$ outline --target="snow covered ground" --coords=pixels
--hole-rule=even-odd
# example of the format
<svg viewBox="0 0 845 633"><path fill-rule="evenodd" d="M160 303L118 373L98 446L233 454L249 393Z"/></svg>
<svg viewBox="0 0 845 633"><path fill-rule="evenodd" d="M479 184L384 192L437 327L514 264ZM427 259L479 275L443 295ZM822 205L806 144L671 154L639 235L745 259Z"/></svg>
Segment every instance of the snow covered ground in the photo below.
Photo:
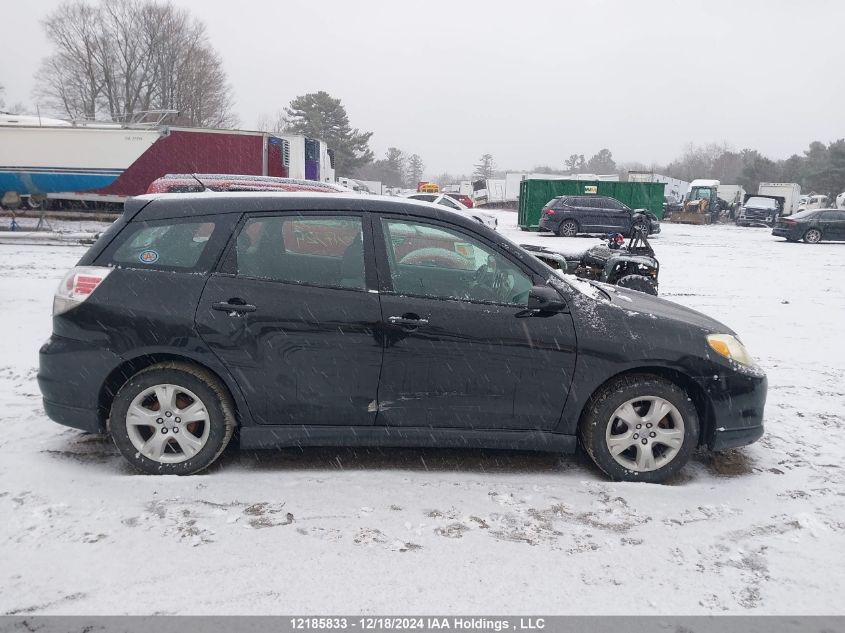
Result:
<svg viewBox="0 0 845 633"><path fill-rule="evenodd" d="M673 485L610 484L584 458L505 451L312 449L226 454L210 473L186 478L141 476L130 471L109 440L58 426L44 416L35 379L38 346L49 335L51 296L57 281L84 251L80 247L0 245L0 533L0 613L139 614L377 613L722 614L844 613L845 572L845 463L845 244L793 245L772 238L768 230L667 225L654 243L662 264L661 295L705 312L735 328L770 376L766 436L755 445L722 455L698 454ZM516 231L514 213L499 212L501 231L523 242L588 247L595 239L550 237Z"/></svg>

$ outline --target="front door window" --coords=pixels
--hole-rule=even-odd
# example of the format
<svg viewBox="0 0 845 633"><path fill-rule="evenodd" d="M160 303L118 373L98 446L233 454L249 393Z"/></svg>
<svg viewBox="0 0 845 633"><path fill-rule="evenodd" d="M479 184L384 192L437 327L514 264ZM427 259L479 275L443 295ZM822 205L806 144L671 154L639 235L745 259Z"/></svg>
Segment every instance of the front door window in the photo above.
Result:
<svg viewBox="0 0 845 633"><path fill-rule="evenodd" d="M510 305L527 306L528 294L532 285L529 277L505 257L463 233L435 226L395 220L383 220L392 285L395 293L426 297L496 303Z"/></svg>

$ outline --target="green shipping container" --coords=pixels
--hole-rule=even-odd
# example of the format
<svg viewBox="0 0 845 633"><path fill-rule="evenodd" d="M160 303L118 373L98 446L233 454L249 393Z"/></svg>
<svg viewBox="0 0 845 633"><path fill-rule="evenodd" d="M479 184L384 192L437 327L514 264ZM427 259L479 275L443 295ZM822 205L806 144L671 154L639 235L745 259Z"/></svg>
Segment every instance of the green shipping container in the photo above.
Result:
<svg viewBox="0 0 845 633"><path fill-rule="evenodd" d="M538 230L541 211L545 204L557 196L566 195L601 195L615 198L633 209L642 208L647 209L662 219L662 207L664 199L665 183L602 181L525 179L520 184L518 224L522 230Z"/></svg>

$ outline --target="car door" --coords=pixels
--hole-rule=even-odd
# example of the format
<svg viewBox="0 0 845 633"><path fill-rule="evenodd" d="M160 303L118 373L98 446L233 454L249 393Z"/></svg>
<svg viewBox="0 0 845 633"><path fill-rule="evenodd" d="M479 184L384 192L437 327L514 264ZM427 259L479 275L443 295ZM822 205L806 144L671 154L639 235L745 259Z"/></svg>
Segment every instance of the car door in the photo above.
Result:
<svg viewBox="0 0 845 633"><path fill-rule="evenodd" d="M481 429L555 429L569 390L575 361L576 343L571 314L563 313L540 317L527 310L529 288L540 279L493 244L473 232L445 222L385 216L373 222L385 332L385 352L378 399L378 424L406 427L431 427Z"/></svg>
<svg viewBox="0 0 845 633"><path fill-rule="evenodd" d="M825 234L825 239L838 240L845 240L845 211L823 211L824 216L829 216L829 220L825 218L829 228Z"/></svg>
<svg viewBox="0 0 845 633"><path fill-rule="evenodd" d="M373 263L371 234L365 213L281 212L251 215L243 219L218 271L210 277L201 298L195 321L200 335L233 375L242 390L255 420L261 424L372 425L375 420L375 406L383 350L379 327L381 315Z"/></svg>
<svg viewBox="0 0 845 633"><path fill-rule="evenodd" d="M626 234L630 231L632 222L632 212L627 206L616 200L611 198L602 199L604 217L606 222L605 226L608 231L619 232Z"/></svg>
<svg viewBox="0 0 845 633"><path fill-rule="evenodd" d="M582 197L571 197L566 200L567 211L578 223L580 232L589 232L593 230L594 219L592 216L593 209L588 205L589 200Z"/></svg>

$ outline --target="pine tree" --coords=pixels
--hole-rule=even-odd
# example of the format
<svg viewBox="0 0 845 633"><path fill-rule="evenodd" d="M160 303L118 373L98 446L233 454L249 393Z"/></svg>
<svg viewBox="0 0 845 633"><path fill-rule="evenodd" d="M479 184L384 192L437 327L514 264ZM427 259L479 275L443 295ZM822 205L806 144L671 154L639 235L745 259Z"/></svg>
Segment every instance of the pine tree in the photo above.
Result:
<svg viewBox="0 0 845 633"><path fill-rule="evenodd" d="M407 165L407 183L409 187L416 187L417 183L421 181L422 179L425 166L421 158L418 154L413 154L408 158Z"/></svg>
<svg viewBox="0 0 845 633"><path fill-rule="evenodd" d="M352 175L357 168L372 162L373 154L368 145L373 132L364 132L351 128L346 110L339 99L334 98L324 91L302 95L294 99L286 109L286 132L302 135L325 141L335 153L335 170L338 175Z"/></svg>

